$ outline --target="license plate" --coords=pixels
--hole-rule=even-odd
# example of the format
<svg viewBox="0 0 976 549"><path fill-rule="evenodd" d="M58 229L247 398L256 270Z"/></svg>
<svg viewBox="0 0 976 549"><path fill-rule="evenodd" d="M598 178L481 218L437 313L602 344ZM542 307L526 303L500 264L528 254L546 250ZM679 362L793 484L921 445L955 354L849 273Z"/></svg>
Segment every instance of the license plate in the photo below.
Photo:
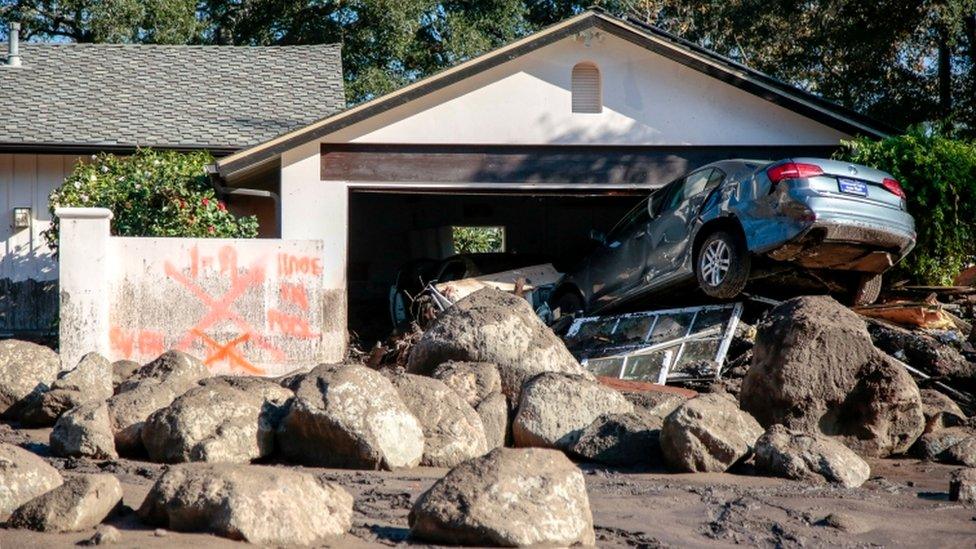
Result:
<svg viewBox="0 0 976 549"><path fill-rule="evenodd" d="M838 183L840 192L855 195L866 197L868 194L868 188L866 182L845 178L838 178Z"/></svg>

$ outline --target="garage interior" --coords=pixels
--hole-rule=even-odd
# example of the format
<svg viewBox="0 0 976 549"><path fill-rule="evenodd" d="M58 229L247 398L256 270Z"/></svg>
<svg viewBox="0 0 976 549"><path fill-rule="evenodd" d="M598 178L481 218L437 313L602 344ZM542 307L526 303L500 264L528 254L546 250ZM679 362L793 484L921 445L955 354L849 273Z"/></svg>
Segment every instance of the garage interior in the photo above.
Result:
<svg viewBox="0 0 976 549"><path fill-rule="evenodd" d="M409 261L421 258L442 259L454 253L450 228L456 226L479 226L504 227L504 252L535 257L551 261L560 273L571 267L585 255L593 244L589 237L592 228L607 232L647 191L558 192L471 193L457 189L435 193L377 191L379 190L350 190L349 204L348 281L349 316L350 329L366 344L385 338L393 328L389 312L389 292L400 268Z"/></svg>

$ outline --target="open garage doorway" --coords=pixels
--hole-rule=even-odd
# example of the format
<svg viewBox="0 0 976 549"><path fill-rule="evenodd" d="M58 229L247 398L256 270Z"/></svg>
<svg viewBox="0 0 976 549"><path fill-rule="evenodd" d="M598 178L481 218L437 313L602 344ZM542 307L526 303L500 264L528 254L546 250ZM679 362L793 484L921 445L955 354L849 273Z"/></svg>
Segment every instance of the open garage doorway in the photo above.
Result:
<svg viewBox="0 0 976 549"><path fill-rule="evenodd" d="M388 190L352 190L349 197L348 288L349 327L365 348L389 335L394 328L390 312L390 292L399 271L417 261L446 259L465 246L463 229L477 228L480 234L488 233L492 252L500 255L481 260L487 265L505 266L510 260L527 264L551 262L561 272L573 267L594 245L589 236L592 229L607 231L646 193L639 191L613 193L609 191L541 193L526 191L475 193L451 190L439 192L395 192Z"/></svg>

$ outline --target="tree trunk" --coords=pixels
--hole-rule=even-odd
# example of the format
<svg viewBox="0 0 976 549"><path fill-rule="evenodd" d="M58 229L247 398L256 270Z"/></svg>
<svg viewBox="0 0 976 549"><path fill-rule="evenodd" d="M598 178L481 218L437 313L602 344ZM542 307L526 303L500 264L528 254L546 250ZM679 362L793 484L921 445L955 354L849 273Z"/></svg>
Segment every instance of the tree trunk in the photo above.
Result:
<svg viewBox="0 0 976 549"><path fill-rule="evenodd" d="M939 103L940 111L943 116L947 116L951 113L952 105L952 88L951 57L952 53L946 41L940 38L938 46L938 68L939 90Z"/></svg>

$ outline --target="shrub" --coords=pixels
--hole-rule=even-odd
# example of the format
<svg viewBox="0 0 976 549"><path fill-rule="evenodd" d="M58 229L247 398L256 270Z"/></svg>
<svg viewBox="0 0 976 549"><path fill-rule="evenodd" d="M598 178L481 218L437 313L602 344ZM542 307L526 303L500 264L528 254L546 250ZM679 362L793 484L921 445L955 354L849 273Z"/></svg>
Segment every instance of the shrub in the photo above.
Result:
<svg viewBox="0 0 976 549"><path fill-rule="evenodd" d="M843 142L835 158L878 168L892 174L902 185L906 193L909 211L915 217L918 236L916 248L895 270L895 275L920 284L950 284L956 274L976 258L976 142L951 139L937 132L928 132L914 127L908 134L877 141L863 138Z"/></svg>
<svg viewBox="0 0 976 549"><path fill-rule="evenodd" d="M453 226L452 231L455 253L488 253L504 251L504 228L497 226Z"/></svg>
<svg viewBox="0 0 976 549"><path fill-rule="evenodd" d="M140 149L132 155L99 154L79 163L59 188L49 195L49 207L54 221L44 235L52 249L56 249L60 225L53 213L58 207L104 207L112 210L111 233L120 236L212 237L249 238L257 236L257 219L253 216L237 217L227 211L225 204L218 200L204 168L214 160L207 152L184 153Z"/></svg>

